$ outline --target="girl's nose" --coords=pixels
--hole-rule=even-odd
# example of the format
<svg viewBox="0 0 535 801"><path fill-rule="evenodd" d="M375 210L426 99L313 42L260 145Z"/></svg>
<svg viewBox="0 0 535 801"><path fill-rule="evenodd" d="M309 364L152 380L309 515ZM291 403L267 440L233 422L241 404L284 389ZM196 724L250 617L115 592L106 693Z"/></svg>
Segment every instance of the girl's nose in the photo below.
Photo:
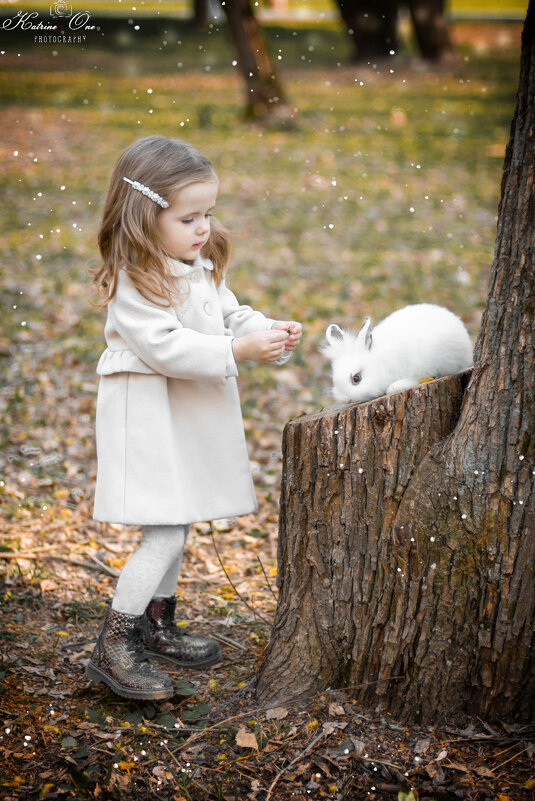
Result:
<svg viewBox="0 0 535 801"><path fill-rule="evenodd" d="M210 220L206 218L201 218L203 219L200 219L196 230L197 234L203 234L207 233L210 229Z"/></svg>

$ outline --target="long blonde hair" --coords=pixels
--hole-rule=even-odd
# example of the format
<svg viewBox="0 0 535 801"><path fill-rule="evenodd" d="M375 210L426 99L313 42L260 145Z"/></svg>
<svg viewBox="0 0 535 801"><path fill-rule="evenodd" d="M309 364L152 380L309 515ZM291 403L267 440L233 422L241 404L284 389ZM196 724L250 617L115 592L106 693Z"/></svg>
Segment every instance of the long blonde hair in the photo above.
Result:
<svg viewBox="0 0 535 801"><path fill-rule="evenodd" d="M112 174L98 235L98 241L103 263L94 275L94 282L101 297L103 305L107 305L116 293L119 271L124 268L137 290L147 299L165 306L172 305L177 295L176 285L169 270L169 255L165 252L157 227L157 221L161 206L122 180L125 176L146 185L165 199L170 198L171 194L193 183L217 180L212 164L187 142L162 136L151 136L138 139L121 155ZM230 243L227 230L212 217L210 237L202 250L202 255L212 260L216 285L220 284L227 268L230 254Z"/></svg>

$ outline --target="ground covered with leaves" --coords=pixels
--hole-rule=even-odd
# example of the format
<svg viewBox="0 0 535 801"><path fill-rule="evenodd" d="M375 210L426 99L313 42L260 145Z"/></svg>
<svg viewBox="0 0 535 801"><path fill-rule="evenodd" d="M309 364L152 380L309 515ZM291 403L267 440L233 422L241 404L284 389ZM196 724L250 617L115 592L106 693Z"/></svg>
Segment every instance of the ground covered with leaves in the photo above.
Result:
<svg viewBox="0 0 535 801"><path fill-rule="evenodd" d="M493 248L502 161L513 111L519 59L519 26L458 26L458 60L431 70L407 52L382 65L350 65L349 48L339 28L271 27L267 32L293 108L293 120L261 127L241 122L243 91L226 34L213 25L204 35L175 20L141 39L132 21L83 48L32 46L21 38L0 54L2 192L5 199L1 220L2 271L1 518L0 552L2 623L0 782L3 798L160 798L174 801L300 799L533 799L534 727L495 721L456 721L429 728L408 726L355 705L347 689L330 690L301 705L259 710L254 700L254 680L276 607L276 564L281 432L287 418L329 405L329 376L318 348L328 322L357 326L366 313L378 319L406 302L443 302L462 316L475 339L485 301ZM221 180L220 218L233 231L234 255L229 281L241 299L275 316L302 320L305 331L303 346L286 367L248 366L241 368L241 396L260 513L192 527L177 604L180 624L221 639L224 661L205 672L173 672L176 694L170 702L146 703L121 700L86 679L84 671L118 573L140 537L136 528L94 523L90 514L96 469L93 434L97 360L102 347L103 314L93 304L89 271L98 265L95 237L106 183L118 154L136 137L154 132L186 137L213 160Z"/></svg>

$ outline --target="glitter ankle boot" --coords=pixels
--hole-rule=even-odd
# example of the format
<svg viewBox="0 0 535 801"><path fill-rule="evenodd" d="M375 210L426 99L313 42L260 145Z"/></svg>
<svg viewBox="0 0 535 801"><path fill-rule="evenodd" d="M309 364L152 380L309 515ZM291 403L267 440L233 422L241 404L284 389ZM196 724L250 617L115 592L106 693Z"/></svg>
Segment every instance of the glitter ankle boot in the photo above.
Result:
<svg viewBox="0 0 535 801"><path fill-rule="evenodd" d="M221 660L221 650L219 644L212 639L189 635L176 626L175 619L176 597L156 598L151 601L145 613L143 624L145 649L149 655L178 665L187 668L202 668Z"/></svg>
<svg viewBox="0 0 535 801"><path fill-rule="evenodd" d="M143 617L120 613L108 607L105 622L86 670L87 676L92 680L106 683L114 692L123 697L149 700L170 698L174 695L171 679L154 665L145 652L143 645Z"/></svg>

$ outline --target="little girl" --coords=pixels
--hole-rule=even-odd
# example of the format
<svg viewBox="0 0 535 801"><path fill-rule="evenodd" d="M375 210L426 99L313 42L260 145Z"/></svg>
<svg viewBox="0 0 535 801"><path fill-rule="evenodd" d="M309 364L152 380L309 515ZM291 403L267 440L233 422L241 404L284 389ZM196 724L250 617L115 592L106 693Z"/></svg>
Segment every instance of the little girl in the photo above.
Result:
<svg viewBox="0 0 535 801"><path fill-rule="evenodd" d="M249 513L256 508L236 382L237 364L245 360L274 363L301 341L301 324L291 321L274 321L240 303L224 283L230 247L226 230L212 217L219 183L210 162L186 142L155 135L138 140L122 154L112 175L98 238L103 263L94 280L108 310L105 331L107 346L98 363L99 384L96 427L98 466L94 513L95 520L142 526L142 542L124 566L86 673L91 679L104 682L122 697L159 700L173 696L172 680L150 660L153 656L183 667L202 668L220 660L220 646L212 639L184 634L174 623L175 591L190 523Z"/></svg>

